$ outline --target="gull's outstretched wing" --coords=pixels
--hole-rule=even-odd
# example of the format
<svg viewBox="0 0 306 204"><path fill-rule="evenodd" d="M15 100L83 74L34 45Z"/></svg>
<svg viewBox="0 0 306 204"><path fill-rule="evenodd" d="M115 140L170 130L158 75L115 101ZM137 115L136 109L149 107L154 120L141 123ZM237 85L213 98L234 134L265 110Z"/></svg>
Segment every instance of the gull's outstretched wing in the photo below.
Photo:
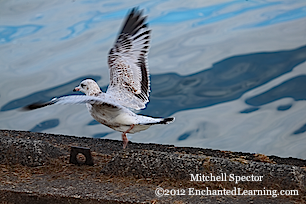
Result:
<svg viewBox="0 0 306 204"><path fill-rule="evenodd" d="M40 103L34 103L27 106L22 109L25 110L32 110L55 104L83 104L88 103L92 105L104 105L111 108L116 108L121 109L120 105L118 105L114 103L110 100L106 98L104 99L99 97L80 95L73 95L71 96L65 96L57 98L55 98L48 102Z"/></svg>
<svg viewBox="0 0 306 204"><path fill-rule="evenodd" d="M109 94L116 98L121 105L138 110L139 109L143 109L149 100L150 85L149 74L147 63L147 56L149 48L150 34L151 31L144 22L147 18L142 16L142 12L134 8L130 12L126 19L122 29L115 44L109 53L108 61L110 72L110 83L107 92Z"/></svg>

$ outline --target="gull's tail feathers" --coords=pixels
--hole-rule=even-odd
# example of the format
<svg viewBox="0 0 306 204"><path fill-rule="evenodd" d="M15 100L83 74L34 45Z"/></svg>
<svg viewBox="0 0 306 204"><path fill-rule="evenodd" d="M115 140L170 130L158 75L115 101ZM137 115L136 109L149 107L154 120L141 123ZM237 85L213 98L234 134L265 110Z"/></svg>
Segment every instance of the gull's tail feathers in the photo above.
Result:
<svg viewBox="0 0 306 204"><path fill-rule="evenodd" d="M161 121L157 124L168 124L174 122L175 118L173 117L169 117L171 118L165 118Z"/></svg>
<svg viewBox="0 0 306 204"><path fill-rule="evenodd" d="M173 117L169 117L171 118L163 118L158 121L154 122L156 121L153 122L143 123L140 125L149 125L164 124L169 124L173 122L174 122L175 118Z"/></svg>

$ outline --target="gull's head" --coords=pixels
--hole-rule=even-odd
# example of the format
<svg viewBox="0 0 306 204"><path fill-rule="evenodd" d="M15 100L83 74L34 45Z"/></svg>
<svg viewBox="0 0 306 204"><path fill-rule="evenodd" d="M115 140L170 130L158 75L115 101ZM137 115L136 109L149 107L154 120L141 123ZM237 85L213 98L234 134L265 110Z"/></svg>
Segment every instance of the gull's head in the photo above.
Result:
<svg viewBox="0 0 306 204"><path fill-rule="evenodd" d="M92 96L96 96L101 93L101 90L97 83L94 80L90 79L86 79L82 81L79 86L75 87L76 88L72 91L79 91L85 93L87 95Z"/></svg>

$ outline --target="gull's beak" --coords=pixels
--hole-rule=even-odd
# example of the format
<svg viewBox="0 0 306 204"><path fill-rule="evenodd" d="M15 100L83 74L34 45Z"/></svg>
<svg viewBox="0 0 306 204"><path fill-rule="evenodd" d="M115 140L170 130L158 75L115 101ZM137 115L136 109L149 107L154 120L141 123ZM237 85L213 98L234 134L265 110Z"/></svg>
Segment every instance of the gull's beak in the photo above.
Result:
<svg viewBox="0 0 306 204"><path fill-rule="evenodd" d="M81 90L77 87L75 88L74 88L73 92L75 92Z"/></svg>

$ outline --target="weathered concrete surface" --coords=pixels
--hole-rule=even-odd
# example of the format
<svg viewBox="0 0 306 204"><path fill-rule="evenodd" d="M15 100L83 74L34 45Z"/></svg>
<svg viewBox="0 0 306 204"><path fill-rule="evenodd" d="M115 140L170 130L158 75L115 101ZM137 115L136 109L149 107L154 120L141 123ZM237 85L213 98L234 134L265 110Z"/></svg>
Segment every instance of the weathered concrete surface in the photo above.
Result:
<svg viewBox="0 0 306 204"><path fill-rule="evenodd" d="M200 173L205 174L213 172L214 175L229 175L233 174L237 176L256 176L261 180L252 182L243 181L237 182L239 184L243 182L242 187L269 187L275 187L277 184L281 189L285 189L289 187L294 189L306 187L306 172L301 168L295 166L274 164L268 163L249 161L244 160L244 163L236 162L227 159L211 157L208 157L204 155L198 155L175 153L158 152L151 150L132 150L128 152L119 152L106 165L102 170L102 173L109 175L124 176L133 176L137 178L168 178L184 180L190 180L191 178L190 174L196 175Z"/></svg>
<svg viewBox="0 0 306 204"><path fill-rule="evenodd" d="M59 149L48 143L41 140L33 140L20 138L8 137L4 136L0 138L0 153L1 151L0 160L0 164L8 163L11 164L20 164L33 167L43 165L50 158L56 158L63 154Z"/></svg>
<svg viewBox="0 0 306 204"><path fill-rule="evenodd" d="M122 150L122 142L120 141L86 138L19 131L0 130L0 202L7 203L301 203L305 202L306 183L305 160L253 154L196 148L179 148L167 145L129 143L127 150ZM208 188L215 191L224 189L259 190L298 190L299 195L285 196L262 196L242 195L238 196L222 195L215 196L209 195L188 195L190 189L204 190ZM69 152L71 146L81 146L90 148L95 162L95 166L77 166L69 163ZM190 174L199 174L219 176L226 175L227 181L190 181ZM158 186L166 189L185 190L185 195L156 197L155 190ZM229 180L231 174L238 176L262 176L262 181L241 181L236 183Z"/></svg>

